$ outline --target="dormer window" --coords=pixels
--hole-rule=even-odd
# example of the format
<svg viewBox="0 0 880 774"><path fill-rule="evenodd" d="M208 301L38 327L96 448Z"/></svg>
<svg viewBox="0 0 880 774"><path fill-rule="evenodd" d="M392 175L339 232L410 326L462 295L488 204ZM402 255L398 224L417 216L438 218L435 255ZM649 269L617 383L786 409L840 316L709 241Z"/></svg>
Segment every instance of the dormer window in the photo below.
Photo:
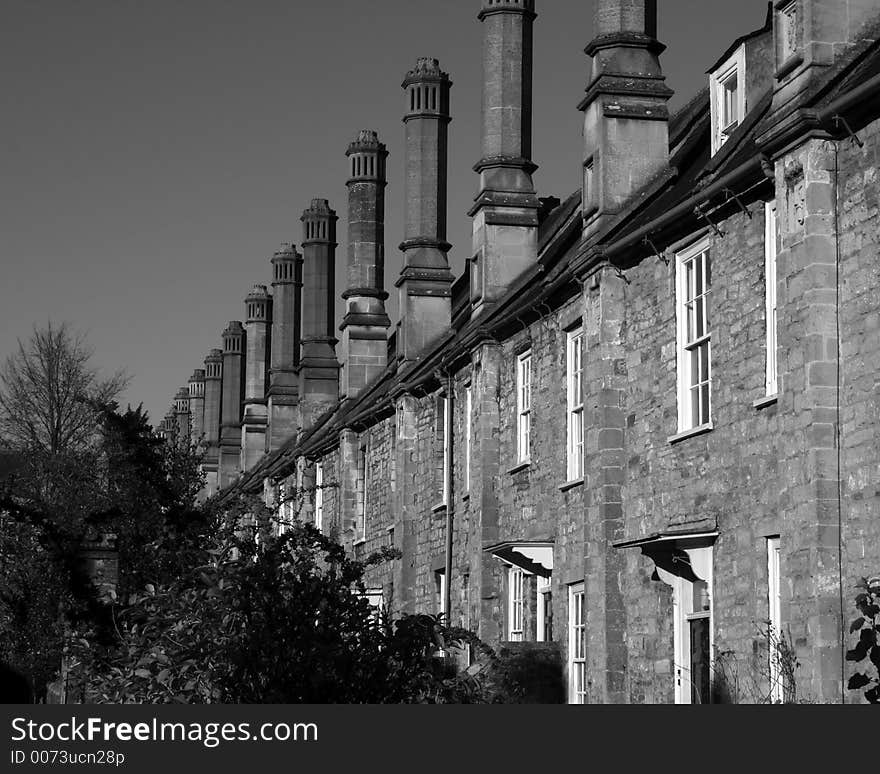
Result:
<svg viewBox="0 0 880 774"><path fill-rule="evenodd" d="M745 100L745 46L740 46L722 65L710 74L710 86L712 122L712 151L713 155L719 150L744 119L746 107Z"/></svg>

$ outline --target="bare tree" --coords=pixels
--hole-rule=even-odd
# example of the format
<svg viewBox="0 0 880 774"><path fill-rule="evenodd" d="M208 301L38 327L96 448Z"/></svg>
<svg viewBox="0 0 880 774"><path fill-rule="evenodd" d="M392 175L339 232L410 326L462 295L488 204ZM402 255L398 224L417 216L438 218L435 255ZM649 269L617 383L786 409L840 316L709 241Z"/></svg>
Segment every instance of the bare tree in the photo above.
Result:
<svg viewBox="0 0 880 774"><path fill-rule="evenodd" d="M46 328L35 328L28 342L18 341L18 351L8 357L0 370L0 437L12 447L54 454L81 449L92 442L97 425L97 413L93 404L106 404L116 399L128 384L128 377L121 371L105 379L90 363L93 353L82 335L74 331L65 323L55 326L50 322Z"/></svg>

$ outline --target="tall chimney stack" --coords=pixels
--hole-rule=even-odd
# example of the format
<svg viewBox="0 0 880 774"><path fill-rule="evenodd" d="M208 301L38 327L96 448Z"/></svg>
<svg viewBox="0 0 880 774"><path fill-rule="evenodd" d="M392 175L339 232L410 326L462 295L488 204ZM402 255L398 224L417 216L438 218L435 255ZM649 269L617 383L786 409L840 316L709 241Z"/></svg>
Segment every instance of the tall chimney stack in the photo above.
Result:
<svg viewBox="0 0 880 774"><path fill-rule="evenodd" d="M537 168L531 159L532 109L532 81L534 0L484 0L478 17L483 24L482 157L474 168L480 175L480 190L469 213L473 220L473 253L470 262L472 315L479 315L497 303L515 278L536 261L539 200L535 192L532 175Z"/></svg>
<svg viewBox="0 0 880 774"><path fill-rule="evenodd" d="M398 361L415 361L425 352L426 348L449 330L451 323L451 287L453 280L447 257L450 246L446 239L447 213L447 171L450 80L435 58L419 58L415 68L408 72L402 84L405 94L406 113L403 119L406 129L405 192L405 240L399 245L404 254L403 267L398 281L400 318L397 340Z"/></svg>
<svg viewBox="0 0 880 774"><path fill-rule="evenodd" d="M291 244L283 244L273 257L271 352L271 364L268 394L268 451L274 451L298 431L298 381L296 371L299 362L302 276L302 257Z"/></svg>
<svg viewBox="0 0 880 774"><path fill-rule="evenodd" d="M669 154L667 102L674 92L666 86L659 59L665 46L657 41L657 0L596 0L595 37L584 51L592 60L591 78L578 109L584 112L584 147L582 205L585 237L597 231L605 219L616 214L633 194L667 166Z"/></svg>
<svg viewBox="0 0 880 774"><path fill-rule="evenodd" d="M206 481L205 489L209 496L215 493L219 487L219 451L222 385L222 370L223 354L221 349L212 349L204 361L205 369L204 433L204 440L205 452L203 457L202 468L205 473Z"/></svg>
<svg viewBox="0 0 880 774"><path fill-rule="evenodd" d="M340 329L342 333L343 370L341 396L352 399L369 383L385 370L387 363L387 331L391 324L384 306L388 295L384 288L384 206L387 150L375 131L362 130L345 152L349 160L350 177L347 183L349 194L349 209L347 287L343 294L347 308Z"/></svg>
<svg viewBox="0 0 880 774"><path fill-rule="evenodd" d="M240 321L231 321L223 333L222 397L221 404L220 454L220 489L224 488L234 481L241 471L241 438L242 404L244 389L244 371L242 362L245 340L245 331Z"/></svg>
<svg viewBox="0 0 880 774"><path fill-rule="evenodd" d="M190 419L189 396L189 390L188 386L179 389L175 396L176 442L180 447L188 447L190 443Z"/></svg>
<svg viewBox="0 0 880 774"><path fill-rule="evenodd" d="M243 471L250 470L266 451L268 416L266 393L267 389L272 315L272 300L265 285L256 285L245 299L246 313L246 338L244 415L242 423L242 449L241 466Z"/></svg>
<svg viewBox="0 0 880 774"><path fill-rule="evenodd" d="M167 444L175 444L177 439L177 433L176 404L172 403L167 412L162 422L161 432Z"/></svg>
<svg viewBox="0 0 880 774"><path fill-rule="evenodd" d="M302 345L300 365L300 409L302 428L311 427L315 420L339 399L339 365L335 350L337 340L334 335L335 261L337 216L326 199L315 198L302 214L303 232L303 285L305 290L302 319Z"/></svg>
<svg viewBox="0 0 880 774"><path fill-rule="evenodd" d="M191 443L201 445L203 441L204 431L205 382L205 371L201 369L196 369L190 378L189 383L190 436Z"/></svg>

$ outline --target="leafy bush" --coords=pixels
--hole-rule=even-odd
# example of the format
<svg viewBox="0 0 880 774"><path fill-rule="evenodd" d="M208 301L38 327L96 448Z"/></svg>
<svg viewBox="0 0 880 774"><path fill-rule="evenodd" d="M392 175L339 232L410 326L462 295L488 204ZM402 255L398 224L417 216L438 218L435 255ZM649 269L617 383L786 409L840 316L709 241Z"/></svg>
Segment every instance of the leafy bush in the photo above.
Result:
<svg viewBox="0 0 880 774"><path fill-rule="evenodd" d="M847 688L851 690L860 690L867 687L863 694L870 704L880 704L880 644L878 644L878 619L880 612L880 578L866 579L862 578L856 587L859 591L854 601L860 614L850 625L850 635L858 634L858 640L853 648L846 652L846 660L862 664L861 671L855 672L849 679Z"/></svg>
<svg viewBox="0 0 880 774"><path fill-rule="evenodd" d="M480 673L456 670L448 653L465 641L477 643L472 634L444 627L438 617L419 615L393 620L377 614L367 601L363 581L365 569L394 555L388 548L359 563L346 556L344 549L311 525L294 519L281 537L272 536L267 528L268 512L257 500L239 505L237 517L221 531L206 552L207 561L165 587L148 585L144 592L114 606L117 637L111 647L97 646L91 632L82 630L71 642L72 676L82 701L121 703L464 703L486 701Z"/></svg>

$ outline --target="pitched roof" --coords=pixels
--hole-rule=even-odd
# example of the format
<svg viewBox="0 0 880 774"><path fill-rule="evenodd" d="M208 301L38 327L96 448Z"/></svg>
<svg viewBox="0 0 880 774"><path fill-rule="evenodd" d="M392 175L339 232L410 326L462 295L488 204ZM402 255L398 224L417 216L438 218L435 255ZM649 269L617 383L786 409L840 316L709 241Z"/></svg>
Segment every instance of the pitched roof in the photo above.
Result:
<svg viewBox="0 0 880 774"><path fill-rule="evenodd" d="M383 374L354 399L345 400L326 412L312 428L288 440L280 449L268 455L220 496L240 490L255 491L262 487L262 478L286 475L297 456L315 456L336 445L339 432L347 427L366 427L392 412L392 395L400 390L436 388L434 373L452 349L461 344L477 326L490 327L502 324L524 306L530 309L545 300L551 290L573 279L568 266L580 243L580 193L579 189L547 213L539 227L539 260L515 280L502 302L478 321L470 320L467 302L469 286L466 273L453 285L453 315L457 322L448 335L436 343L423 359L399 372L393 358ZM772 104L772 87L767 90L726 143L714 156L710 155L709 89L702 89L669 120L670 156L669 169L659 174L634 195L624 209L600 237L601 243L609 243L658 221L676 207L680 207L706 186L760 155L755 140L761 121L769 114ZM828 75L812 94L813 105L825 104L880 73L880 41L865 42ZM696 212L675 220L672 228L681 231L693 230L698 224ZM769 29L765 27L736 40L729 50ZM758 185L765 178L757 171Z"/></svg>

